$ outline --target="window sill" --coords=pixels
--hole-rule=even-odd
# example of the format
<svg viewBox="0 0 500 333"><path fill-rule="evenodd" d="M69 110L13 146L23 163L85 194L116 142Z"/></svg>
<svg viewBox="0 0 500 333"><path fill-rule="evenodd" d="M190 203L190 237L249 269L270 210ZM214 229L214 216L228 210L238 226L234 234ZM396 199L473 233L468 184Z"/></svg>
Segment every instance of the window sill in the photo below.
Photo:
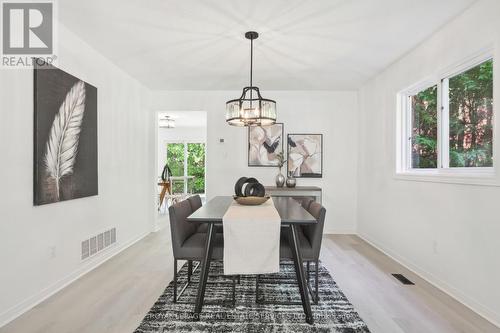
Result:
<svg viewBox="0 0 500 333"><path fill-rule="evenodd" d="M485 170L480 170L476 169L472 170L461 169L453 170L410 170L402 172L396 172L393 179L405 181L430 182L468 185L489 186L500 186L500 182L493 168L489 168Z"/></svg>

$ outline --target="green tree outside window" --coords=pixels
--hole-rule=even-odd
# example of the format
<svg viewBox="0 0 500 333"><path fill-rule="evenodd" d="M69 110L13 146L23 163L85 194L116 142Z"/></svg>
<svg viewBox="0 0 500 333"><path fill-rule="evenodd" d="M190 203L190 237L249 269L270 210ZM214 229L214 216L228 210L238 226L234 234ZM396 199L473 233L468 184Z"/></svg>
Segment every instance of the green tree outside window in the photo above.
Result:
<svg viewBox="0 0 500 333"><path fill-rule="evenodd" d="M449 103L450 122L449 127L450 167L493 167L493 152L492 148L493 134L493 61L489 60L475 67L449 79Z"/></svg>
<svg viewBox="0 0 500 333"><path fill-rule="evenodd" d="M448 108L449 116L449 137L442 140L449 140L449 152L442 152L449 155L449 168L464 167L493 167L493 161L493 60L488 60L470 69L442 81L442 87L448 87L448 91L443 91L443 95L447 94L449 104L443 106ZM411 168L438 168L438 113L437 84L410 97L411 113Z"/></svg>
<svg viewBox="0 0 500 333"><path fill-rule="evenodd" d="M194 179L188 181L188 189L192 189L193 193L200 194L205 193L205 143L187 143L187 158L185 155L185 143L169 143L167 146L167 157L166 161L172 172L172 176L194 176ZM173 193L184 193L184 181L175 181L173 184ZM184 163L187 162L187 175L184 174Z"/></svg>
<svg viewBox="0 0 500 333"><path fill-rule="evenodd" d="M437 86L433 86L409 98L411 99L412 113L412 168L437 168L437 91Z"/></svg>

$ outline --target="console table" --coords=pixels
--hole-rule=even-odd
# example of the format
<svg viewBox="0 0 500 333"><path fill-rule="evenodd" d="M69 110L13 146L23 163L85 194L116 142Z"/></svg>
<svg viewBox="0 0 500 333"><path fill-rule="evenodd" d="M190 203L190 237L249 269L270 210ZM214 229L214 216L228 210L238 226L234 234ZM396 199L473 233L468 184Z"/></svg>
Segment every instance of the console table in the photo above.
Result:
<svg viewBox="0 0 500 333"><path fill-rule="evenodd" d="M266 194L267 194L273 197L296 197L297 199L304 198L313 198L317 202L322 203L322 188L315 186L297 186L293 188L283 187L269 186L265 186Z"/></svg>

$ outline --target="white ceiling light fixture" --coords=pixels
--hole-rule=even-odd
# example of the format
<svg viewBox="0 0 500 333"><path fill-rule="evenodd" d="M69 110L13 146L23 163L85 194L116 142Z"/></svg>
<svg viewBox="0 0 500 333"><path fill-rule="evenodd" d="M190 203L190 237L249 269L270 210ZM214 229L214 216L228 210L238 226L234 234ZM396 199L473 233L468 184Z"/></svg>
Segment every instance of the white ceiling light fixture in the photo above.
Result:
<svg viewBox="0 0 500 333"><path fill-rule="evenodd" d="M258 33L253 31L245 32L245 38L249 39L251 43L250 66L250 85L244 88L240 98L226 102L226 121L229 125L236 126L267 126L275 124L277 116L276 107L276 102L273 100L263 98L261 95L258 87L253 86L253 40L258 38Z"/></svg>
<svg viewBox="0 0 500 333"><path fill-rule="evenodd" d="M175 128L175 119L167 115L159 119L159 127L162 128Z"/></svg>

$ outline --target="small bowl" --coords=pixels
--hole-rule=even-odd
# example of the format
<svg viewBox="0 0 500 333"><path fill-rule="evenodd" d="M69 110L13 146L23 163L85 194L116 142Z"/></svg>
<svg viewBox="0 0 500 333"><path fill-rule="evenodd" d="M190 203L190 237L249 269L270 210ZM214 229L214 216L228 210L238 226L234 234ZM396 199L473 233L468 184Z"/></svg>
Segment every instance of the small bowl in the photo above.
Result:
<svg viewBox="0 0 500 333"><path fill-rule="evenodd" d="M234 196L234 200L239 204L242 205L246 205L250 206L255 205L260 205L266 202L270 197L270 196L259 197L255 196L245 196L247 197L239 196Z"/></svg>

